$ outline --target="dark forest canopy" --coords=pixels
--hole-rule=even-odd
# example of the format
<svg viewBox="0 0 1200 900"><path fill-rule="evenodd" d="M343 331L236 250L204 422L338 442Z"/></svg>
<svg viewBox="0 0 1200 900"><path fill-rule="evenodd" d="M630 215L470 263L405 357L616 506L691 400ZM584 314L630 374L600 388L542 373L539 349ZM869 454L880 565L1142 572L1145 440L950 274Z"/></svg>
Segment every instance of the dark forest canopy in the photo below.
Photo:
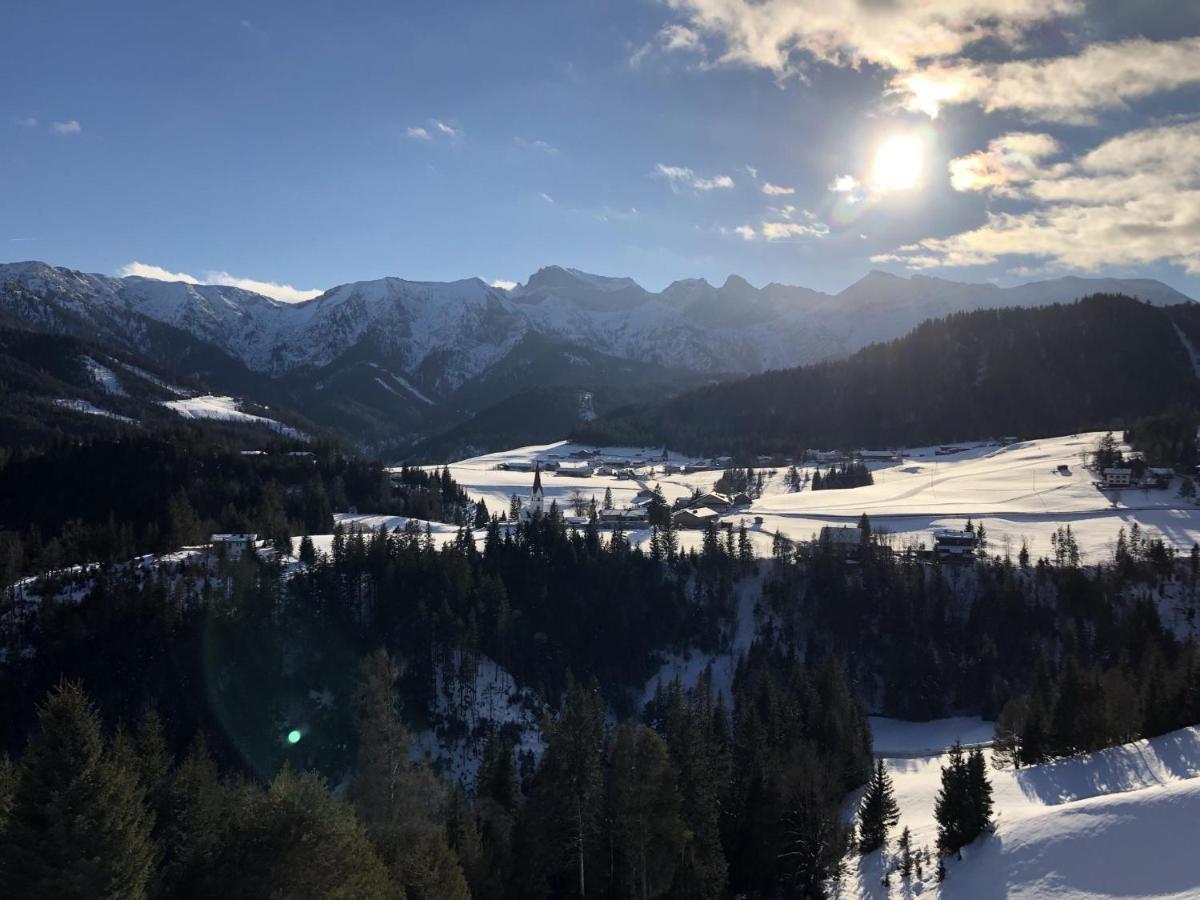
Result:
<svg viewBox="0 0 1200 900"><path fill-rule="evenodd" d="M271 879L332 879L346 896L461 897L550 898L592 896L644 896L817 898L852 840L840 812L846 795L870 775L869 709L908 719L1000 711L1004 752L1021 765L1179 728L1200 718L1200 667L1196 647L1164 630L1152 600L1167 585L1194 609L1200 581L1200 550L1188 560L1135 532L1123 534L1111 562L1083 569L1068 548L1051 560L999 556L964 567L929 566L872 536L855 565L821 543L779 547L772 561L748 560L712 532L699 552L659 558L544 516L505 536L493 525L481 549L465 536L437 550L418 527L392 534L339 535L330 554L292 577L265 559L222 560L216 576L192 579L114 571L98 579L82 601L39 604L0 667L0 738L18 764L0 763L0 811L6 896L34 896L60 887L59 872L136 881L148 896L258 896ZM511 725L469 728L436 702L437 691L468 692L484 658L498 660L545 705L541 757L521 749ZM706 673L693 688L662 682L645 705L635 702L665 653L723 648L736 591L756 591L766 616L754 642L739 655L732 682L718 690ZM464 737L479 758L479 776L462 791L409 757L410 728ZM101 822L121 825L97 833L60 802L59 783ZM89 867L86 849L99 840L107 848L101 872ZM315 858L290 852L296 841L310 842ZM72 838L52 841L48 826Z"/></svg>
<svg viewBox="0 0 1200 900"><path fill-rule="evenodd" d="M464 522L473 505L448 473L409 468L389 473L380 463L344 453L333 441L302 444L257 432L250 455L237 448L246 446L246 434L234 436L208 426L179 425L151 433L131 431L122 436L80 440L63 439L40 451L0 449L0 585L20 575L83 562L113 563L144 553L158 553L206 540L213 532L253 532L284 547L291 535L332 532L334 512L360 507L378 513L457 523Z"/></svg>
<svg viewBox="0 0 1200 900"><path fill-rule="evenodd" d="M1157 308L1123 296L1096 295L1068 305L962 313L924 323L902 339L865 348L847 359L773 372L691 391L661 404L627 409L576 429L576 439L599 444L669 446L692 453L729 453L744 459L763 453L797 454L810 447L851 448L918 445L1012 435L1052 435L1118 425L1180 405L1196 405L1198 384L1188 345L1200 346L1200 313L1192 306Z"/></svg>

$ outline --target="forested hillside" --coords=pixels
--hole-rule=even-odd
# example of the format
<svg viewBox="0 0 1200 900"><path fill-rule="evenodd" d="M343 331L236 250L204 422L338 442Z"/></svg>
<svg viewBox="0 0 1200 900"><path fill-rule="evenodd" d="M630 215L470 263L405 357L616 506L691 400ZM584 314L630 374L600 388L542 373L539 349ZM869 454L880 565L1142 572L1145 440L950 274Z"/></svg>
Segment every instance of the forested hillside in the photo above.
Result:
<svg viewBox="0 0 1200 900"><path fill-rule="evenodd" d="M922 324L904 338L866 348L845 360L777 371L695 390L663 403L620 411L576 430L578 439L604 444L660 445L697 453L730 453L746 457L761 453L796 453L810 447L904 446L1012 435L1058 434L1117 425L1179 405L1195 405L1198 393L1192 357L1173 320L1178 316L1190 334L1198 331L1192 307L1157 308L1123 296L1097 295L1068 305L962 313Z"/></svg>

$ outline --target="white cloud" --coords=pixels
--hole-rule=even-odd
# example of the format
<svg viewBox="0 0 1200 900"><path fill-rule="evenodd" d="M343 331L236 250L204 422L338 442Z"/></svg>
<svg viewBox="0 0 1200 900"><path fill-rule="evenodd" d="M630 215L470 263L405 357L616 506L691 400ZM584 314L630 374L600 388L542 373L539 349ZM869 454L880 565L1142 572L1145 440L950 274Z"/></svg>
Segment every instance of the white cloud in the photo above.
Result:
<svg viewBox="0 0 1200 900"><path fill-rule="evenodd" d="M455 142L461 138L463 134L462 130L453 127L438 118L429 121L428 127L420 126L411 126L407 128L405 133L407 137L423 141L433 141L438 138L443 138Z"/></svg>
<svg viewBox="0 0 1200 900"><path fill-rule="evenodd" d="M653 50L653 43L647 42L632 50L628 59L628 63L630 67L635 69L639 68L644 60Z"/></svg>
<svg viewBox="0 0 1200 900"><path fill-rule="evenodd" d="M210 272L205 273L205 283L235 287L261 294L274 299L290 303L311 299L320 295L324 291L313 289L309 290L297 289L290 285L233 276L225 272Z"/></svg>
<svg viewBox="0 0 1200 900"><path fill-rule="evenodd" d="M501 290L508 291L512 290L517 286L518 282L509 280L500 279L496 279L490 282L490 286Z"/></svg>
<svg viewBox="0 0 1200 900"><path fill-rule="evenodd" d="M757 233L753 227L749 225L742 225L735 228L734 232L741 236L746 241L752 241L756 239Z"/></svg>
<svg viewBox="0 0 1200 900"><path fill-rule="evenodd" d="M772 196L787 195L795 194L795 189L790 187L776 185L770 182L764 182L761 187L762 193Z"/></svg>
<svg viewBox="0 0 1200 900"><path fill-rule="evenodd" d="M12 119L12 123L20 127L30 129L35 128L39 125L39 121L36 117L30 116L23 117L17 117Z"/></svg>
<svg viewBox="0 0 1200 900"><path fill-rule="evenodd" d="M159 266L135 261L121 267L117 274L122 277L134 276L163 281L181 282L196 285L206 284L235 287L254 292L280 301L292 303L313 298L322 294L321 290L300 290L289 285L234 276L224 271L207 271L202 279L183 272L173 272Z"/></svg>
<svg viewBox="0 0 1200 900"><path fill-rule="evenodd" d="M718 42L718 62L757 66L785 75L804 62L796 56L842 65L877 64L900 71L913 69L919 60L957 55L968 45L987 37L1013 44L1032 26L1081 10L1083 0L944 0L935 4L924 0L889 0L883 3L860 0L664 0L686 17L689 29Z"/></svg>
<svg viewBox="0 0 1200 900"><path fill-rule="evenodd" d="M62 122L54 122L50 125L50 129L54 132L61 135L71 135L80 133L82 130L80 123L73 119Z"/></svg>
<svg viewBox="0 0 1200 900"><path fill-rule="evenodd" d="M525 150L535 151L550 156L556 156L559 152L557 148L543 140L528 140L518 136L513 139L515 146Z"/></svg>
<svg viewBox="0 0 1200 900"><path fill-rule="evenodd" d="M888 92L899 96L902 106L935 117L943 106L976 102L988 111L1014 111L1029 119L1076 124L1094 123L1097 110L1123 108L1129 101L1200 82L1200 37L1187 37L1175 41L1157 42L1139 38L1116 42L1092 44L1077 55L986 64L960 63L935 64L904 72L892 79Z"/></svg>
<svg viewBox="0 0 1200 900"><path fill-rule="evenodd" d="M116 274L121 277L141 277L156 280L182 282L193 284L202 283L193 276L180 272L173 272L161 267L136 261L134 261L121 267Z"/></svg>
<svg viewBox="0 0 1200 900"><path fill-rule="evenodd" d="M702 43L700 35L693 29L683 25L674 24L663 27L658 34L658 40L661 47L667 52L682 51L694 51L702 49Z"/></svg>
<svg viewBox="0 0 1200 900"><path fill-rule="evenodd" d="M758 170L753 166L749 165L745 165L744 169L751 179L758 179Z"/></svg>
<svg viewBox="0 0 1200 900"><path fill-rule="evenodd" d="M655 169L654 176L667 178L673 191L677 191L682 187L690 187L695 190L705 192L718 189L729 189L735 186L733 179L727 175L718 175L708 178L697 176L691 168L676 166L659 163Z"/></svg>
<svg viewBox="0 0 1200 900"><path fill-rule="evenodd" d="M904 108L934 117L947 105L976 103L988 111L1011 111L1031 120L1081 124L1093 124L1099 111L1124 108L1129 102L1200 82L1200 35L1159 42L1140 37L1088 45L1073 55L979 63L965 58L966 50L982 41L991 42L993 60L998 47L1025 48L1027 35L1060 21L1079 20L1087 0L760 0L661 0L682 15L682 24L693 37L674 40L706 55L706 64L732 64L764 68L782 79L798 74L813 61L844 67L878 66L893 73L888 90Z"/></svg>
<svg viewBox="0 0 1200 900"><path fill-rule="evenodd" d="M1037 174L1041 160L1056 154L1061 150L1056 140L1047 134L1018 132L1004 135L989 142L988 149L950 160L949 169L952 185L956 191L991 191L1002 194L1009 194L1016 191L1016 185L1030 181Z"/></svg>
<svg viewBox="0 0 1200 900"><path fill-rule="evenodd" d="M1119 135L1068 162L1043 163L1057 148L1046 136L1021 134L998 139L985 151L958 159L957 189L981 191L1022 202L1031 208L1010 212L992 211L983 226L946 237L926 239L876 259L903 262L914 268L986 265L1011 257L1030 257L1066 268L1091 271L1105 266L1134 266L1166 262L1200 274L1200 120L1141 129ZM1026 151L1017 164L1004 148L1005 139Z"/></svg>
<svg viewBox="0 0 1200 900"><path fill-rule="evenodd" d="M547 193L543 192L539 195L546 203L551 204L555 203L554 197Z"/></svg>
<svg viewBox="0 0 1200 900"><path fill-rule="evenodd" d="M836 176L834 180L828 185L828 190L837 193L849 193L858 191L860 186L859 183L855 177L849 174Z"/></svg>
<svg viewBox="0 0 1200 900"><path fill-rule="evenodd" d="M828 226L820 222L805 224L789 221L781 221L777 222L762 222L760 232L767 241L777 241L805 237L823 237L829 234Z"/></svg>

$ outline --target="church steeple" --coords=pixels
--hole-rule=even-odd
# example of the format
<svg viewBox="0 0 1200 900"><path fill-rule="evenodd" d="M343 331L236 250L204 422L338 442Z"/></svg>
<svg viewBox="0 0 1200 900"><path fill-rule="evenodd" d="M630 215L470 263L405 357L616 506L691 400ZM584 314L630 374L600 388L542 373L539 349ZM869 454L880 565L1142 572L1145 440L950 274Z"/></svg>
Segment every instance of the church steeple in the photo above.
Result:
<svg viewBox="0 0 1200 900"><path fill-rule="evenodd" d="M535 472L531 496L531 510L540 513L544 512L544 491L542 485L540 473L540 460L535 465Z"/></svg>

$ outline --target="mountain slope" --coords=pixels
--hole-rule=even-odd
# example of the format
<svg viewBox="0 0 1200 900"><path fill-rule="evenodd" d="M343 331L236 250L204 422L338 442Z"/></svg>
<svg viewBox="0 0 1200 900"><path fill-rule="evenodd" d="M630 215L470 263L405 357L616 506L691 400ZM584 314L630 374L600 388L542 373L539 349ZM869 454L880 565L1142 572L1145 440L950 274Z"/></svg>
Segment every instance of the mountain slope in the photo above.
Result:
<svg viewBox="0 0 1200 900"><path fill-rule="evenodd" d="M1003 434L1058 434L1111 425L1114 421L1157 413L1175 404L1196 404L1199 395L1191 356L1175 329L1170 309L1155 308L1125 297L1100 295L1070 305L962 313L921 325L903 339L869 347L844 360L767 373L682 394L662 404L623 411L577 430L577 438L604 444L661 445L691 452L753 454L768 452L795 453L814 446L894 446L991 437Z"/></svg>
<svg viewBox="0 0 1200 900"><path fill-rule="evenodd" d="M65 335L50 334L0 325L0 447L41 447L64 437L112 438L133 430L151 430L177 427L186 418L203 420L204 427L261 434L260 428L298 438L302 429L312 428L301 418L282 410L284 417L298 426L292 429L275 421L282 411L269 411L251 405L245 409L232 397L214 398L202 382L165 371L150 360L100 344Z"/></svg>
<svg viewBox="0 0 1200 900"><path fill-rule="evenodd" d="M286 304L238 288L87 274L33 262L0 265L0 316L52 333L71 335L142 356L182 378L195 377L218 391L292 409L374 451L395 455L473 418L525 393L566 388L593 393L603 408L632 399L648 400L716 379L840 357L871 342L898 337L925 319L964 309L1043 304L1074 299L1091 290L1118 290L1159 303L1187 300L1156 281L1061 279L1005 289L917 276L905 279L875 271L836 295L775 283L759 289L734 275L718 288L701 279L679 281L654 294L627 278L609 278L551 265L509 292L472 278L443 284L390 278L340 285L305 303ZM467 428L475 441L488 438L486 421ZM615 387L629 391L625 397L602 393ZM519 433L518 443L542 436Z"/></svg>

